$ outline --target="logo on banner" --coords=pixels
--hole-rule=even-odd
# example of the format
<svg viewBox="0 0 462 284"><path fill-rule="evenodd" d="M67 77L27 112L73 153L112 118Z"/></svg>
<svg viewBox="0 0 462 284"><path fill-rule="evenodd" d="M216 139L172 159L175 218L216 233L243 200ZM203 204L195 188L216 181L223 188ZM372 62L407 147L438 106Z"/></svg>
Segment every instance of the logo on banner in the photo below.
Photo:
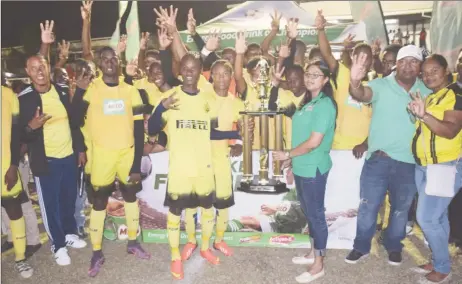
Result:
<svg viewBox="0 0 462 284"><path fill-rule="evenodd" d="M294 241L296 239L292 236L294 235L281 235L277 236L274 236L269 239L269 243L273 245L288 245Z"/></svg>
<svg viewBox="0 0 462 284"><path fill-rule="evenodd" d="M252 243L259 242L261 240L261 236L260 235L257 235L248 237L242 238L240 238L239 243Z"/></svg>

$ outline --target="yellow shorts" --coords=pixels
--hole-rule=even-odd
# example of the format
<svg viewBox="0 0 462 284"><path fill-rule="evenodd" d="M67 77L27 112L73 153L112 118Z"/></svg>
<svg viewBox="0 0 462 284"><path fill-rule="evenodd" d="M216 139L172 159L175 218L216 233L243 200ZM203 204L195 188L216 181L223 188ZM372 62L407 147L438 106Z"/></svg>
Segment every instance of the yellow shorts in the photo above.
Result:
<svg viewBox="0 0 462 284"><path fill-rule="evenodd" d="M232 172L231 165L228 154L224 154L219 156L215 155L213 159L213 166L215 178L216 188L216 199L214 205L215 208L220 209L225 209L230 207L234 205L234 201L232 181Z"/></svg>
<svg viewBox="0 0 462 284"><path fill-rule="evenodd" d="M10 191L7 190L7 185L5 184L4 179L6 173L9 167L7 168L2 169L2 174L1 197L4 199L17 198L23 189L22 185L22 181L18 170L17 175L17 181L16 183Z"/></svg>
<svg viewBox="0 0 462 284"><path fill-rule="evenodd" d="M178 175L170 173L169 174L166 196L164 204L166 206L182 209L187 208L195 208L200 207L209 208L213 205L215 198L215 181L212 172L210 174L196 177L187 177L183 175Z"/></svg>
<svg viewBox="0 0 462 284"><path fill-rule="evenodd" d="M117 150L103 148L93 144L92 149L93 149L91 167L91 182L96 192L101 188L109 186L113 184L117 176L119 181L123 184L127 184L134 158L134 147Z"/></svg>

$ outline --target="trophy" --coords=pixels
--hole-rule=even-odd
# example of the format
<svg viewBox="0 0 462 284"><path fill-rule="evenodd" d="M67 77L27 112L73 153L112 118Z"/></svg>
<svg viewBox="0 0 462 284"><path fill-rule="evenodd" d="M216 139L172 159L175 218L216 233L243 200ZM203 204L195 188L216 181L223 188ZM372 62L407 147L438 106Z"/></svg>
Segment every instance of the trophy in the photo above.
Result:
<svg viewBox="0 0 462 284"><path fill-rule="evenodd" d="M245 107L245 111L239 112L243 117L243 174L238 183L238 190L245 192L251 193L280 194L278 193L288 192L286 185L283 181L283 174L281 168L281 161L274 162L273 175L269 179L269 127L275 127L275 151L283 151L283 112L279 108L275 111L268 110L269 95L268 97L269 67L268 62L261 56L256 68L260 68L260 70L256 88L259 92L260 107L256 110L252 111L248 111L248 102L244 103ZM259 170L258 176L253 174L252 153L252 142L249 124L251 117L259 117L260 135L260 147ZM270 122L274 120L274 124L270 126ZM270 120L269 117L274 117L274 119Z"/></svg>

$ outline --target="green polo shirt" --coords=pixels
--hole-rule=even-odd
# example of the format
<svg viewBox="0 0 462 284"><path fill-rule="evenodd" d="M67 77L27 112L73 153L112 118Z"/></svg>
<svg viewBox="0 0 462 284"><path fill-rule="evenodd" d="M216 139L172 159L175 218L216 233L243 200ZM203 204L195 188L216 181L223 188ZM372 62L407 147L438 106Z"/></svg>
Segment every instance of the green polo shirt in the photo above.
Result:
<svg viewBox="0 0 462 284"><path fill-rule="evenodd" d="M409 163L415 163L411 148L412 139L415 133L415 124L412 119L412 115L408 112L407 107L411 100L409 93L397 83L395 76L395 71L389 76L372 80L368 85L373 90L372 105L372 118L369 131L367 160L369 159L372 153L379 150L384 152L393 159L399 161ZM417 79L410 92L415 93L418 89L423 97L428 96L431 92L420 79Z"/></svg>
<svg viewBox="0 0 462 284"><path fill-rule="evenodd" d="M299 110L296 111L292 118L292 148L295 148L309 139L313 132L322 133L324 136L321 143L318 147L306 154L292 158L293 173L298 176L312 178L316 176L317 168L323 174L330 170L332 166L332 162L329 154L332 144L335 130L336 112L335 106L330 98L321 93L309 103L305 105Z"/></svg>

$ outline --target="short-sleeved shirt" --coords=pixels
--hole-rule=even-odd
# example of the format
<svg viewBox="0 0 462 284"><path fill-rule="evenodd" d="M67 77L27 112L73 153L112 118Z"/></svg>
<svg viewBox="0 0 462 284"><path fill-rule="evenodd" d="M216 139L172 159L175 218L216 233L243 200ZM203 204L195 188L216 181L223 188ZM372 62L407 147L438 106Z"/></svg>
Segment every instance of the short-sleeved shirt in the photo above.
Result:
<svg viewBox="0 0 462 284"><path fill-rule="evenodd" d="M332 84L334 91L334 97L337 104L338 110L336 125L337 125L332 148L336 150L352 150L355 146L364 142L368 135L371 118L372 114L372 110L370 106L357 101L349 94L350 76L350 70L343 64L339 62L336 79L336 84Z"/></svg>
<svg viewBox="0 0 462 284"><path fill-rule="evenodd" d="M457 136L452 139L447 139L437 135L431 131L425 123L419 121L416 122L417 128L412 143L412 151L417 164L422 165L442 163L457 160L460 156L462 145L462 131L459 132ZM446 111L462 111L462 89L455 84L442 89L435 93L430 94L426 99L425 103L427 112L439 120L443 120Z"/></svg>
<svg viewBox="0 0 462 284"><path fill-rule="evenodd" d="M51 88L48 92L41 94L42 106L43 113L52 116L43 126L44 143L46 156L56 158L65 158L73 153L71 132L69 122L68 114L54 86L51 86Z"/></svg>
<svg viewBox="0 0 462 284"><path fill-rule="evenodd" d="M128 148L134 146L134 120L143 120L143 103L139 91L135 87L120 81L117 86L109 86L102 81L93 82L87 90L83 98L88 105L87 116L86 123L87 123L92 142L98 146L116 150Z"/></svg>
<svg viewBox="0 0 462 284"><path fill-rule="evenodd" d="M1 150L2 166L2 173L9 168L11 161L11 141L12 123L18 123L19 115L19 102L17 97L11 89L3 86L1 88L1 97L2 109L1 113L2 117L1 122L1 130L2 146Z"/></svg>
<svg viewBox="0 0 462 284"><path fill-rule="evenodd" d="M212 160L212 153L210 135L212 125L212 121L217 119L215 100L216 94L208 92L208 89L199 91L199 93L191 95L186 93L179 86L174 88L179 105L178 109L172 109L165 111L162 115L163 121L167 128L166 132L168 137L169 157L169 175L188 177L196 177L213 175Z"/></svg>
<svg viewBox="0 0 462 284"><path fill-rule="evenodd" d="M367 160L372 153L379 150L384 152L393 159L399 161L409 163L416 163L412 153L411 148L411 144L415 131L414 121L407 108L411 100L409 93L402 87L398 83L395 77L396 73L394 72L387 77L373 80L367 84L372 90L373 94L371 102L372 104L372 117L368 139L368 151ZM431 93L421 80L417 79L409 92L414 93L419 90L421 95L425 97Z"/></svg>
<svg viewBox="0 0 462 284"><path fill-rule="evenodd" d="M324 134L324 136L320 145L308 153L303 155L292 158L293 173L298 176L310 178L315 177L318 169L322 175L332 168L332 162L329 153L331 149L335 130L336 110L332 100L322 93L315 98L300 109L296 111L292 119L292 148L295 148L309 139L313 132Z"/></svg>

